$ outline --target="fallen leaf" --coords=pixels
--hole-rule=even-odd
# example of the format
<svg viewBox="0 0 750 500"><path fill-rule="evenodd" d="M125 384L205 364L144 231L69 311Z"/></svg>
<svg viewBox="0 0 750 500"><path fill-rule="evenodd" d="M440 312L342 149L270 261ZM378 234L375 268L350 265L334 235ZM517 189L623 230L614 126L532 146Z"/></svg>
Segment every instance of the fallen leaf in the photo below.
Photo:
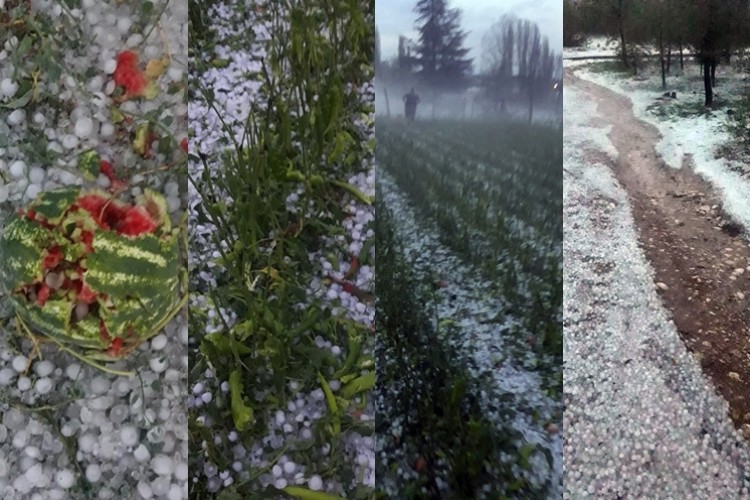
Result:
<svg viewBox="0 0 750 500"><path fill-rule="evenodd" d="M147 64L145 72L146 77L150 80L154 80L163 74L165 70L169 63L169 58L165 56L159 59L150 60Z"/></svg>

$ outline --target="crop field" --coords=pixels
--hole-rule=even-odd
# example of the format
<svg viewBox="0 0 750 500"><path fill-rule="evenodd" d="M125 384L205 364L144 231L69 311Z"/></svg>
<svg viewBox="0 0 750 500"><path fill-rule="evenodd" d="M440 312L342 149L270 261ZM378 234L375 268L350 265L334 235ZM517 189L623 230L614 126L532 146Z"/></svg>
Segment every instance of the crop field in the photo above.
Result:
<svg viewBox="0 0 750 500"><path fill-rule="evenodd" d="M496 123L438 121L410 123L377 117L378 269L376 285L377 365L377 418L378 486L387 497L432 498L448 495L477 498L560 496L562 476L562 309L561 127L504 122Z"/></svg>

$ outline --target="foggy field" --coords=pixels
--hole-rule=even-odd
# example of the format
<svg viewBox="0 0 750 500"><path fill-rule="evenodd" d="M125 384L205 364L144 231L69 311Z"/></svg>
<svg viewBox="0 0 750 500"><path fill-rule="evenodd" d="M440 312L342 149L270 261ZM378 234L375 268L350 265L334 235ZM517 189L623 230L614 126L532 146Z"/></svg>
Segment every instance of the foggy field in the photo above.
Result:
<svg viewBox="0 0 750 500"><path fill-rule="evenodd" d="M378 162L391 174L413 202L432 217L442 229L458 237L448 244L493 276L505 276L513 282L513 261L530 272L535 264L552 266L549 258L558 258L562 234L562 224L559 214L561 183L560 163L554 163L561 156L561 145L554 142L561 137L561 130L542 126L529 126L510 121L502 123L482 122L428 121L411 126L400 120L378 119Z"/></svg>
<svg viewBox="0 0 750 500"><path fill-rule="evenodd" d="M516 122L407 121L378 117L376 124L377 156L379 269L396 269L376 282L378 339L377 424L378 481L386 495L407 491L405 498L434 493L463 498L529 497L550 498L561 495L562 467L562 366L562 219L561 128Z"/></svg>
<svg viewBox="0 0 750 500"><path fill-rule="evenodd" d="M454 125L458 127L466 125L466 121L475 121L482 120L497 121L499 116L504 120L523 120L528 118L528 100L524 90L518 89L505 95L505 109L501 110L499 102L489 99L482 87L472 87L460 92L436 92L427 86L410 83L388 81L377 83L376 102L376 114L387 119L404 119L403 96L413 88L420 94L420 103L416 111L416 118L423 121L455 121ZM552 93L536 100L533 111L533 121L539 125L560 123L562 107L557 93Z"/></svg>

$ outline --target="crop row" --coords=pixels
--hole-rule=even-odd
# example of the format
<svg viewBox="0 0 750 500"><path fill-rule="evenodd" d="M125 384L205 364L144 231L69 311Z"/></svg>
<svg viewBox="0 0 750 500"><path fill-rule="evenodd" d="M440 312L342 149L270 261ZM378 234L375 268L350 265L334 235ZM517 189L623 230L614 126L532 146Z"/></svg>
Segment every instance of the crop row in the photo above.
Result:
<svg viewBox="0 0 750 500"><path fill-rule="evenodd" d="M497 179L507 163L488 164L484 178L477 170L471 171L465 168L467 151L476 150L481 146L465 142L466 151L454 149L449 156L435 150L433 141L418 141L417 137L430 132L422 130L413 131L386 123L378 126L378 155L381 163L417 206L435 220L455 250L486 271L491 279L502 278L506 294L512 295L523 290L525 280L519 278L519 273L539 283L539 287L555 297L560 294L559 285L561 246L561 221L556 206L542 190L535 190L532 179L550 177L552 165L557 151L552 150L545 161L530 159L527 163L526 182L522 182L519 174L504 182ZM506 138L509 151L515 143ZM546 128L538 133L547 133ZM501 143L494 148L503 148ZM501 172L493 175L489 172Z"/></svg>
<svg viewBox="0 0 750 500"><path fill-rule="evenodd" d="M523 320L528 331L541 336L543 352L559 358L562 352L562 331L560 320L562 297L562 224L559 207L553 195L552 177L557 176L560 190L562 183L560 169L562 150L554 147L544 147L544 141L558 131L545 127L530 128L523 143L512 131L514 125L507 125L508 134L498 134L494 144L489 144L489 131L498 132L499 125L475 124L474 143L467 138L460 143L464 146L451 148L435 136L449 134L456 128L450 123L418 124L412 128L394 121L382 120L377 126L379 163L394 179L399 187L423 215L435 221L446 244L469 263L481 270L486 279ZM466 168L481 154L486 162L483 170ZM517 159L510 161L503 151L516 152ZM535 179L540 179L550 187L537 189ZM550 368L556 381L560 370ZM549 367L558 362L550 359Z"/></svg>
<svg viewBox="0 0 750 500"><path fill-rule="evenodd" d="M489 195L492 205L545 232L556 235L562 231L562 220L558 215L561 209L562 179L559 170L559 159L562 153L560 145L560 130L551 128L488 124L458 125L448 122L419 124L418 128L410 128L399 122L386 122L379 137L384 148L383 141L399 141L398 145L391 148L417 154L436 168L445 163L452 168L459 184L463 185L467 196L478 196L484 190ZM542 226L549 226L549 231L542 230Z"/></svg>

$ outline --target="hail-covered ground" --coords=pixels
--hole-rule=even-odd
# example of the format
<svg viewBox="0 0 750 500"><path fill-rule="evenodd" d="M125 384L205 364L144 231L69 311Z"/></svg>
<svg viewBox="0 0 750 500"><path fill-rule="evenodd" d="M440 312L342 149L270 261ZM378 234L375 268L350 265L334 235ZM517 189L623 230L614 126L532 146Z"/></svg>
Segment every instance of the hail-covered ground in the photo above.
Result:
<svg viewBox="0 0 750 500"><path fill-rule="evenodd" d="M497 322L499 312L507 309L508 303L495 293L480 274L470 268L445 245L441 243L434 223L420 218L414 207L386 172L380 171L378 181L382 188L381 202L394 212L404 252L419 277L439 276L449 278L450 282L438 291L439 299L436 312L437 321L456 326L461 334L435 340L445 342L453 342L466 359L454 359L455 363L465 363L476 384L489 373L491 390L481 390L484 416L497 425L498 429L512 428L520 446L527 443L544 453L533 453L529 467L513 466L514 474L535 485L550 484L549 498L558 498L562 481L562 439L556 430L551 434L540 422L558 422L558 403L545 394L541 378L534 370L536 354L529 350L523 338L512 333L521 327L519 320L509 315ZM379 449L387 450L400 439L405 416L390 414L392 403L384 399L380 407L384 419L392 419L388 434L378 438ZM382 461L398 464L401 478L416 478L420 474L411 467L411 450L400 449L398 453L379 456ZM377 486L394 497L398 498L398 482L392 483L385 478ZM513 461L512 450L497 450L502 461ZM496 399L500 393L506 398L501 406ZM438 479L438 486L444 490L445 484ZM553 458L549 462L544 455Z"/></svg>
<svg viewBox="0 0 750 500"><path fill-rule="evenodd" d="M36 0L29 2L1 1L0 79L0 228L10 213L25 206L42 191L70 185L108 189L113 179L126 187L119 197L128 202L148 187L164 194L174 221L179 222L185 188L178 166L186 160L178 142L186 136L187 107L184 93L187 62L187 2L126 2L83 0L77 3ZM186 396L187 326L184 315L178 315L156 336L123 361L111 364L110 368L135 372L133 377L105 373L43 343L40 354L32 357L31 341L19 336L6 300L2 298L3 319L0 331L0 497L9 500L152 498L175 500L187 498L188 485ZM154 85L149 96L121 100L112 75L117 67L116 56L126 49L138 54L143 69L148 61L159 61L159 69L152 67ZM115 169L94 179L78 169L80 155L92 149ZM136 146L132 139L137 128L148 125L153 143Z"/></svg>
<svg viewBox="0 0 750 500"><path fill-rule="evenodd" d="M629 97L633 104L633 110L636 117L658 128L662 138L655 149L670 167L680 169L686 160L694 163L696 172L709 182L722 194L725 210L739 223L750 229L750 164L746 152L742 154L725 146L732 143L732 136L726 126L739 104L740 97L750 93L750 75L747 64L743 67L736 57L732 66L720 65L717 70L717 84L715 88L715 109L708 111L703 107L704 91L700 67L686 53L684 69L680 70L678 58L673 55L672 72L666 78L666 89L662 89L660 72L657 66L643 67L636 77L627 77L621 73L600 70L585 61L576 61L576 75ZM666 92L675 94L674 98L664 96ZM750 129L746 128L745 133L750 135Z"/></svg>
<svg viewBox="0 0 750 500"><path fill-rule="evenodd" d="M263 65L269 66L271 46L290 34L288 13L280 12L282 21L276 24L267 14L273 8L264 4L239 0L218 3L210 8L207 25L213 45L192 56L204 63L201 70L191 69L191 86L198 89L190 101L190 176L201 181L189 186L190 304L191 314L206 316L205 331L191 331L190 350L204 369L191 375L188 406L199 428L197 435L211 437L197 441L191 455L191 481L202 494L255 495L289 498L282 490L292 487L350 498L365 498L375 485L374 441L370 434L375 419L371 402L357 396L362 405L346 414L369 433L351 429L341 434L335 448L322 430L332 418L333 398L337 398L339 411L345 382L324 371L325 383L302 384L292 371L285 374L284 394L276 399L286 401L270 411L259 406L270 399L268 387L245 382L243 396L258 413L268 411L263 417L267 425L257 433L238 428L226 402L231 399L233 410L239 396L231 394L231 377L222 376L200 348L207 338L232 337L232 328L242 320L233 309L218 306L211 293L227 282L221 251L216 244L217 225L201 217L200 211L209 179L219 176L227 158L241 149L254 147L247 130L249 121L262 119L270 90L263 77ZM341 196L340 218L333 220L331 213L311 213L303 184L290 182L288 194L279 209L307 221L318 217L337 226L336 234L311 244L305 257L314 271L298 274L307 297L295 305L301 318L314 307L329 311L333 316L369 329L375 318L371 303L363 296L372 293L375 267L363 263L375 257L370 225L374 218L374 207L359 197L374 198L374 172L369 157L358 162L357 173L337 179L358 190L358 195ZM350 352L352 344L332 342L321 334L316 337L312 349L342 364L349 359L362 361L371 356L370 340L357 342L357 352ZM365 103L373 101L371 83L358 89L346 83L343 90ZM372 117L367 115L348 118L363 136L372 138ZM252 270L245 285L252 295L262 271ZM251 359L259 359L264 354L248 353ZM267 241L273 240L275 234L267 234ZM345 464L336 471L335 463Z"/></svg>
<svg viewBox="0 0 750 500"><path fill-rule="evenodd" d="M411 266L416 281L434 288L434 302L424 306L426 317L432 319L435 338L427 341L451 345L448 363L465 368L473 394L477 394L480 415L473 415L502 437L488 459L488 476L473 494L481 498L499 494L558 498L562 487L561 407L555 381L559 379L559 361L555 363L555 333L561 330L554 289L559 291L560 239L561 224L556 203L561 184L555 160L556 127L520 125L523 131L510 132L519 125L512 121L498 123L429 121L411 123L383 118L378 127L379 203L392 213L395 250ZM420 405L419 398L429 398L446 389L451 381L437 380L421 369L407 368L416 360L403 358L391 345L378 358L379 370L400 375L380 386L378 397L378 418L384 431L378 433L377 449L384 473L378 476L378 487L391 498L398 498L405 485L424 484L424 477L433 476L435 485L422 487L422 493L455 495L452 468L460 468L460 461L452 463L459 450L442 448L441 443L413 445L414 437L407 434L415 415L404 413L399 401L406 394L414 394L412 405ZM422 419L439 419L437 415L426 414ZM536 327L528 321L540 320ZM430 461L425 468L423 455Z"/></svg>
<svg viewBox="0 0 750 500"><path fill-rule="evenodd" d="M586 95L570 84L565 91L564 186L565 316L565 495L574 498L629 497L750 499L750 451L728 417L727 404L716 393L696 360L687 350L653 285L653 272L640 245L627 193L608 166L619 154L608 137L611 127ZM647 99L635 92L634 114L645 111L638 101ZM683 127L701 126L702 117L682 121ZM679 132L662 129L666 141ZM712 160L704 169L719 168L720 162ZM649 101L657 91L651 86Z"/></svg>

